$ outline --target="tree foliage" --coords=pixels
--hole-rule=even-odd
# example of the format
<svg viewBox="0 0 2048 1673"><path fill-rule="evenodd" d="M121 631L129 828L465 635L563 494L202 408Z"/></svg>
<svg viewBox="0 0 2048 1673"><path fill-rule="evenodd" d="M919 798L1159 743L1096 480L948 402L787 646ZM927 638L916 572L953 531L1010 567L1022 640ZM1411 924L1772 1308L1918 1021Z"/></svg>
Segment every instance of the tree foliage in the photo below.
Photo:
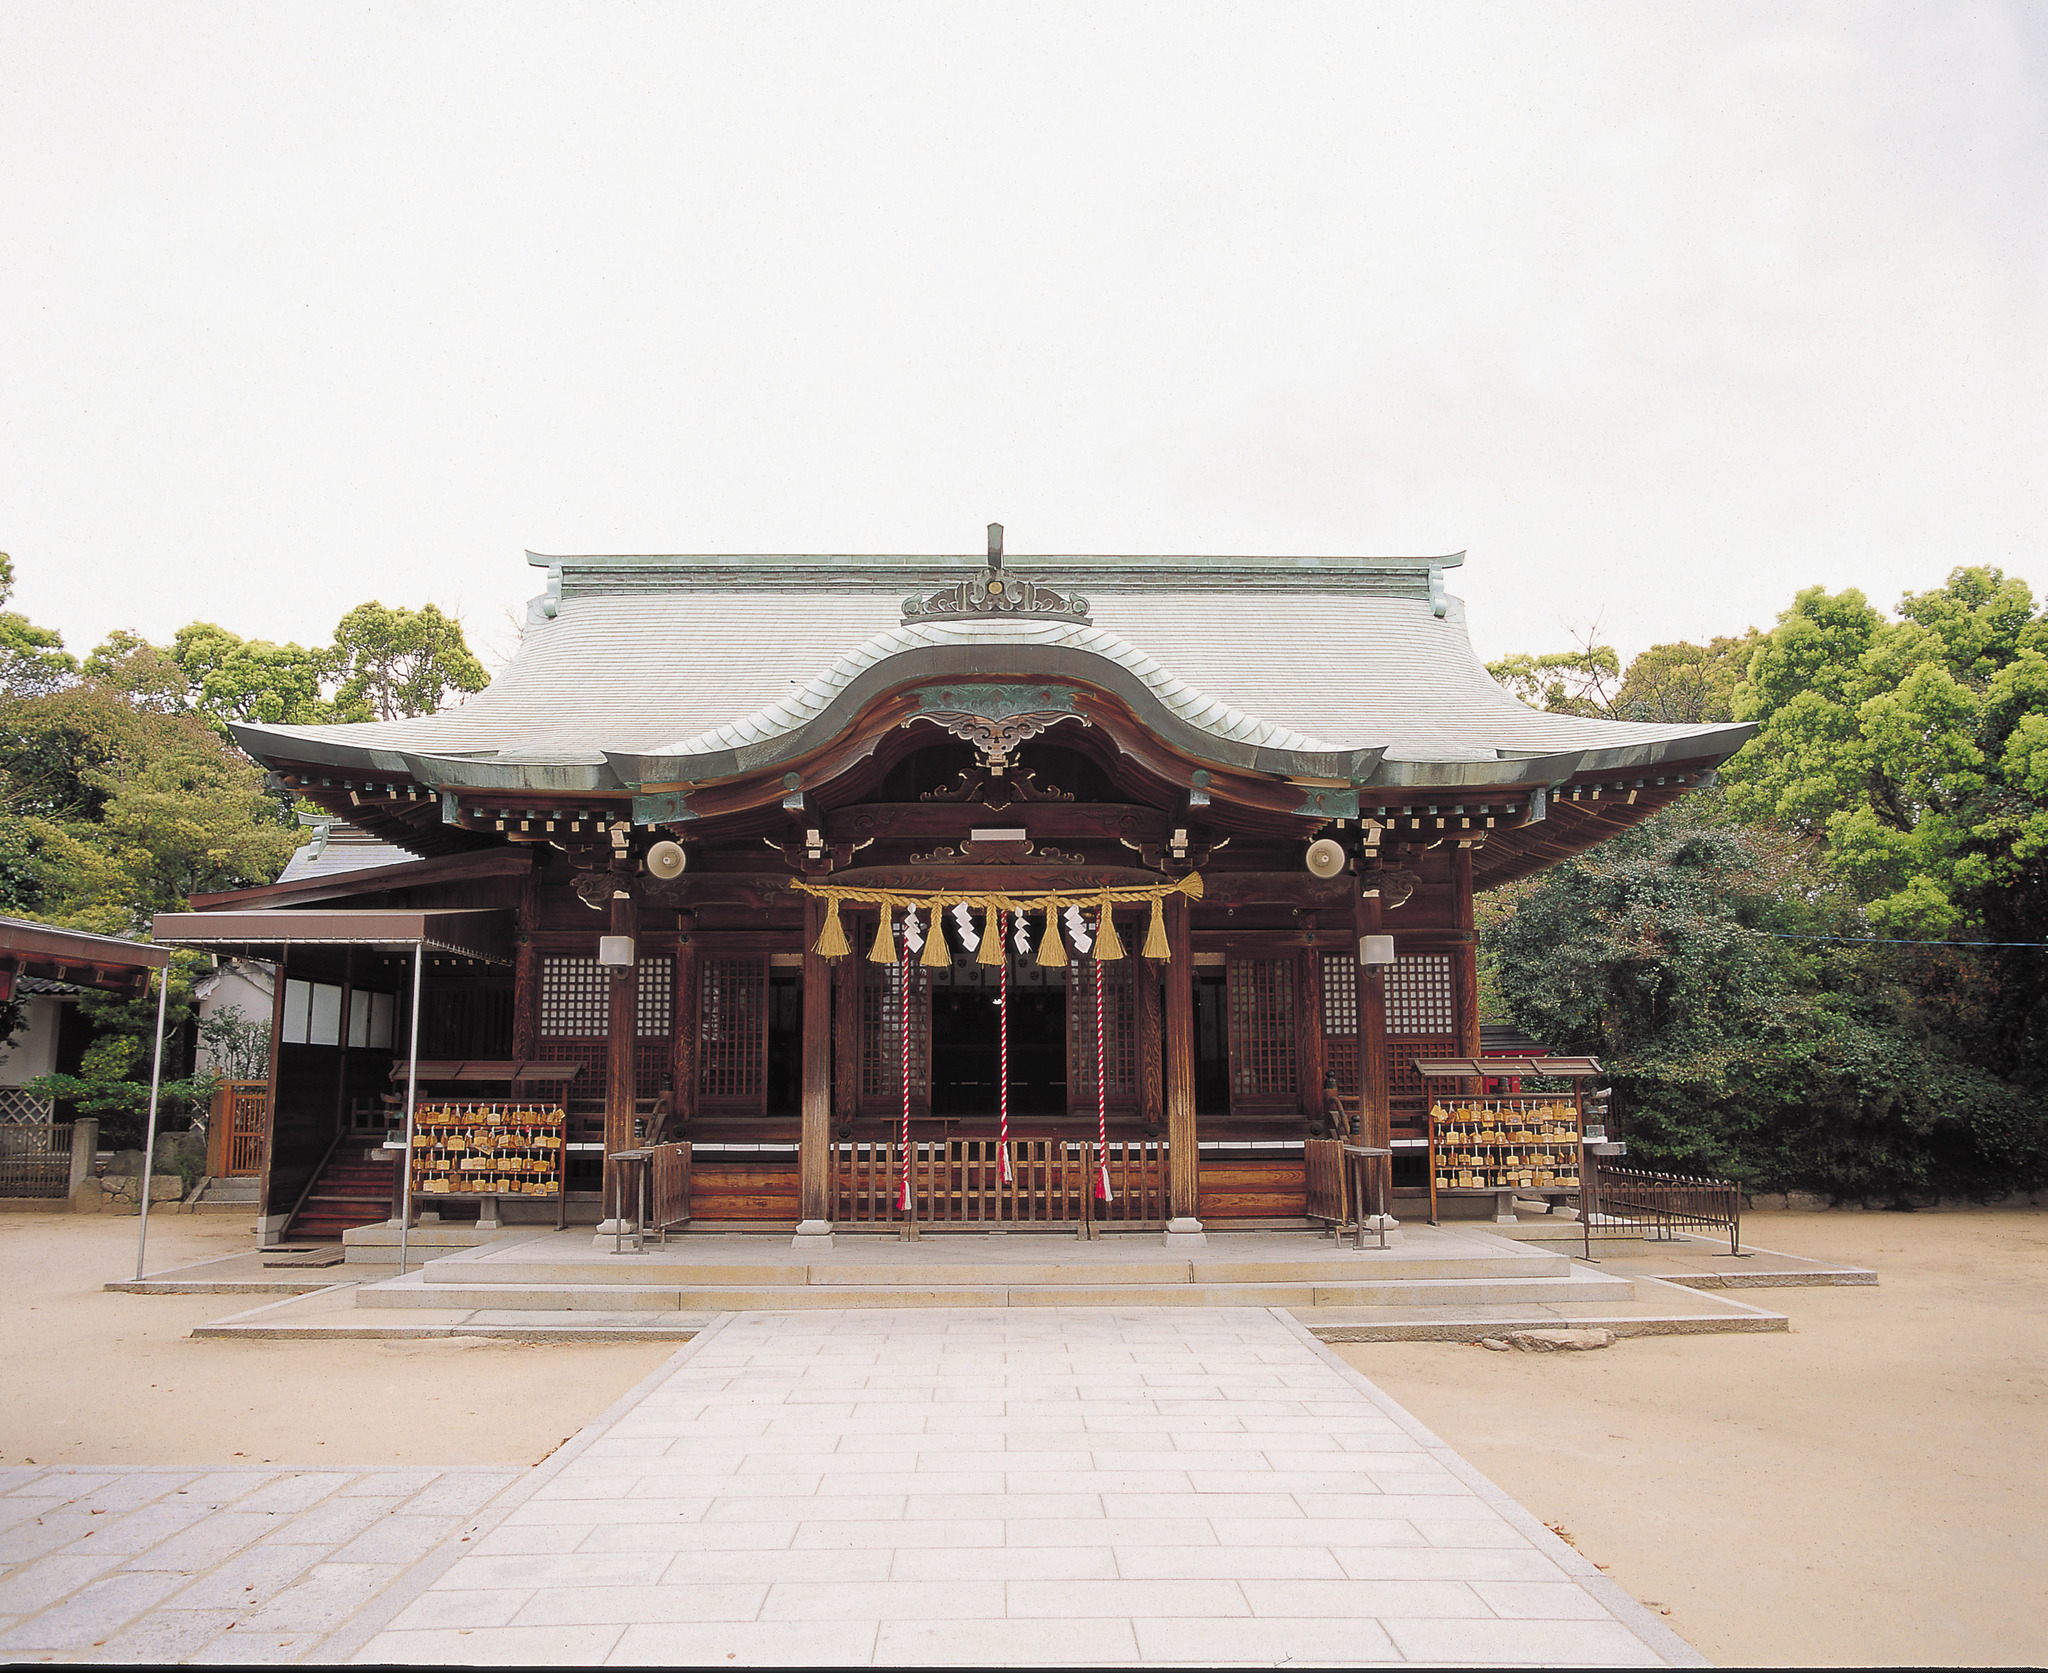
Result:
<svg viewBox="0 0 2048 1673"><path fill-rule="evenodd" d="M1754 1189L1814 1191L1864 1201L1903 1203L1939 1196L1992 1196L2048 1184L2048 1104L2037 1085L1998 1069L2001 990L2013 975L1975 949L1887 947L1796 938L1860 933L1855 897L1805 846L1768 826L1735 824L1720 796L1703 792L1600 848L1528 880L1508 910L1493 913L1484 941L1490 992L1511 1018L1554 1050L1596 1052L1613 1076L1627 1119L1632 1161L1737 1179Z"/></svg>
<svg viewBox="0 0 2048 1673"><path fill-rule="evenodd" d="M230 741L228 723L307 724L424 714L488 682L456 622L430 605L414 610L370 603L344 615L329 646L313 648L246 639L214 623L191 623L165 648L118 630L81 662L64 650L60 634L0 611L0 911L104 933L144 934L154 913L186 907L191 896L269 882L299 843L290 797L265 789L264 774ZM88 994L79 1003L95 1032L78 1074L45 1077L36 1088L102 1119L109 1143L139 1140L155 1025L155 1003ZM191 984L206 962L180 954L171 979L171 1025L174 1032L192 1015ZM163 1089L172 1110L210 1095L213 1076L175 1077ZM0 554L0 605L12 593L13 566ZM0 1031L19 1026L19 1006L0 1010ZM246 1063L248 1040L217 1041Z"/></svg>

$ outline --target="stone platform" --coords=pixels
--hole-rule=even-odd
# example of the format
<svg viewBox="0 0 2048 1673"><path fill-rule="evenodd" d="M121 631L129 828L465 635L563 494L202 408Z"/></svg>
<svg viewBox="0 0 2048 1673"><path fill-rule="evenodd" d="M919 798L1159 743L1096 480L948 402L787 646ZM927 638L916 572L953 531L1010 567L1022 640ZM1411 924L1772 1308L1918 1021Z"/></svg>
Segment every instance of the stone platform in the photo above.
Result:
<svg viewBox="0 0 2048 1673"><path fill-rule="evenodd" d="M515 1231L479 1247L450 1250L401 1278L352 1269L336 1284L197 1327L196 1336L398 1338L479 1334L534 1340L688 1339L711 1318L727 1313L858 1309L1088 1307L1252 1307L1285 1309L1329 1340L1467 1340L1509 1329L1595 1323L1628 1335L1784 1329L1785 1319L1742 1301L1588 1265L1554 1249L1473 1229L1410 1227L1398 1248L1356 1250L1310 1233L1212 1233L1209 1248L1192 1256L1167 1252L1154 1238L1114 1234L1093 1241L1019 1234L952 1235L915 1240L842 1236L833 1249L795 1254L783 1237L699 1233L624 1255L593 1247L589 1232Z"/></svg>

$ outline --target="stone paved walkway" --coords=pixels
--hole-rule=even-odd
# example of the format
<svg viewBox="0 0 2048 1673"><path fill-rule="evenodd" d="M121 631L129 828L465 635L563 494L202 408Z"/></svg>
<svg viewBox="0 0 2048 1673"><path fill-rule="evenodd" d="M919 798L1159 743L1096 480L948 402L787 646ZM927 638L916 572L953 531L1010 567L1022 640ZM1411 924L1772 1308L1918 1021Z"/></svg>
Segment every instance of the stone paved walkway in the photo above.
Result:
<svg viewBox="0 0 2048 1673"><path fill-rule="evenodd" d="M1425 1662L1704 1665L1695 1653L1283 1314L1261 1310L1090 1308L728 1314L536 1470L403 1472L28 1472L11 1484L0 1607L18 1614L0 1648L23 1657L623 1664L1228 1664Z"/></svg>

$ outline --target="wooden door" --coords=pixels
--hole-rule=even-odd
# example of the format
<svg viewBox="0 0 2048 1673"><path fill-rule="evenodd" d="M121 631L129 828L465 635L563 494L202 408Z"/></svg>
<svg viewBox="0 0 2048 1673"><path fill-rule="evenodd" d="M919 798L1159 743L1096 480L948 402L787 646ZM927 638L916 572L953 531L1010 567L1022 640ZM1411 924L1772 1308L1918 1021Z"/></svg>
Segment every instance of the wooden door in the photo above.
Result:
<svg viewBox="0 0 2048 1673"><path fill-rule="evenodd" d="M1096 1078L1098 1055L1097 981L1101 982L1101 1049L1108 1112L1133 1115L1139 1108L1137 958L1128 957L1102 965L1091 959L1076 959L1068 966L1066 988L1068 1110L1075 1116L1093 1116L1098 1108Z"/></svg>
<svg viewBox="0 0 2048 1673"><path fill-rule="evenodd" d="M765 1114L768 1085L769 963L766 953L707 954L702 955L698 1029L699 1110L706 1113Z"/></svg>
<svg viewBox="0 0 2048 1673"><path fill-rule="evenodd" d="M926 1116L930 1110L930 1021L931 987L929 972L917 964L877 964L862 959L860 985L859 1050L859 1107L863 1115L900 1115L902 1110L903 1024L904 977L908 970L910 1109L912 1116Z"/></svg>
<svg viewBox="0 0 2048 1673"><path fill-rule="evenodd" d="M1428 1094L1427 1085L1414 1069L1414 1059L1456 1055L1457 1042L1452 955L1447 952L1402 953L1384 975L1390 1125L1398 1133L1411 1137L1424 1137Z"/></svg>
<svg viewBox="0 0 2048 1673"><path fill-rule="evenodd" d="M1297 952L1283 949L1263 958L1232 953L1227 962L1228 1053L1231 1114L1298 1113L1301 1102Z"/></svg>

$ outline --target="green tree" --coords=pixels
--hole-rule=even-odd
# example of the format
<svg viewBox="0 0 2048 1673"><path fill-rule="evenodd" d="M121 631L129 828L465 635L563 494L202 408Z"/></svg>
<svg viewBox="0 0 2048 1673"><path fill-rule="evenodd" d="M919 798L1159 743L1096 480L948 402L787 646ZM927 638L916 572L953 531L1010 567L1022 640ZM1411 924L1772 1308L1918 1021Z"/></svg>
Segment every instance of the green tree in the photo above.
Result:
<svg viewBox="0 0 2048 1673"><path fill-rule="evenodd" d="M76 660L63 650L61 635L54 630L39 627L17 612L0 610L0 690L28 693L47 692L60 686L77 671ZM0 606L10 601L16 584L12 558L0 552Z"/></svg>
<svg viewBox="0 0 2048 1673"><path fill-rule="evenodd" d="M1615 649L1589 641L1570 651L1544 654L1514 653L1486 665L1488 675L1524 702L1549 712L1601 716L1610 714L1615 687L1622 673Z"/></svg>
<svg viewBox="0 0 2048 1673"><path fill-rule="evenodd" d="M2032 1078L1997 1072L2004 973L1978 949L1890 947L1794 938L1861 933L1856 897L1809 846L1766 827L1733 824L1717 794L1705 791L1605 845L1529 880L1509 909L1493 913L1483 945L1491 995L1509 1017L1554 1050L1596 1052L1614 1078L1627 1119L1632 1162L1735 1178L1756 1189L1824 1191L1838 1198L1904 1204L1939 1196L1995 1196L2048 1183L2048 1104Z"/></svg>
<svg viewBox="0 0 2048 1673"><path fill-rule="evenodd" d="M2026 584L1991 567L1955 569L1941 589L1905 597L1890 622L1856 590L1805 589L1758 645L1733 705L1738 716L1760 722L1759 736L1723 772L1736 813L1824 841L1829 865L1859 896L1877 933L1910 938L1940 937L2012 916L2014 906L2048 893L2048 629ZM2048 922L2027 909L2021 917L2035 940Z"/></svg>
<svg viewBox="0 0 2048 1673"><path fill-rule="evenodd" d="M224 732L229 721L273 725L303 725L369 718L369 711L343 712L322 694L333 659L331 651L245 639L213 623L198 622L178 630L170 654L190 684L193 705Z"/></svg>
<svg viewBox="0 0 2048 1673"><path fill-rule="evenodd" d="M1682 641L1652 646L1629 662L1608 712L1613 719L1670 724L1721 724L1734 719L1733 701L1761 635L1752 627L1742 637L1719 636L1702 645Z"/></svg>
<svg viewBox="0 0 2048 1673"><path fill-rule="evenodd" d="M434 713L456 695L477 692L490 683L488 673L467 647L460 624L429 603L416 611L370 602L348 612L337 626L331 662L331 675L340 682L335 701L343 708L366 718L385 720Z"/></svg>

